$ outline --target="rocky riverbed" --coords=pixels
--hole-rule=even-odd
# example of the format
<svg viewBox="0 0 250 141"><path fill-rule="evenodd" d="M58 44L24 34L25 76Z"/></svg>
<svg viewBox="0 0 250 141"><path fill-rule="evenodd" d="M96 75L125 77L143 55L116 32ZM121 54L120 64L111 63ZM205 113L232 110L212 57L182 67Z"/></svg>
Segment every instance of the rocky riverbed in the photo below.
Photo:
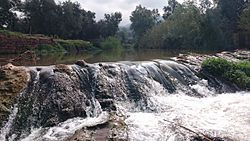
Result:
<svg viewBox="0 0 250 141"><path fill-rule="evenodd" d="M201 55L197 54L185 55L180 55L169 60L157 60L141 62L103 63L89 64L83 61L78 61L73 65L59 65L43 67L36 66L32 67L17 67L10 64L1 67L0 72L0 123L2 127L0 139L5 140L63 140L74 141L95 140L99 141L106 140L150 140L169 140L173 139L182 140L191 140L196 141L205 140L245 140L248 136L250 125L246 124L245 131L239 131L237 127L243 125L248 119L243 114L241 122L234 118L241 114L241 111L247 110L248 106L244 107L245 101L242 99L248 99L248 92L242 92L237 99L228 99L228 106L222 98L230 93L234 96L239 89L233 86L202 72L200 68L202 61L210 57L218 57L233 61L246 60L250 60L250 51L237 50L233 52L223 52L212 55ZM233 109L230 102L237 102L240 104L234 106L242 109L232 115ZM230 132L223 128L236 126ZM218 112L218 118L212 119L212 115ZM212 110L207 115L203 110ZM171 103L178 99L180 103ZM197 104L198 107L190 103L190 101ZM195 114L189 109L195 109ZM245 137L239 135L246 133ZM231 126L226 126L227 121ZM195 117L200 114L201 118ZM223 115L229 113L228 117ZM181 109L186 109L187 113ZM17 111L13 113L16 107ZM224 99L231 98L229 96ZM190 123L187 122L188 118Z"/></svg>

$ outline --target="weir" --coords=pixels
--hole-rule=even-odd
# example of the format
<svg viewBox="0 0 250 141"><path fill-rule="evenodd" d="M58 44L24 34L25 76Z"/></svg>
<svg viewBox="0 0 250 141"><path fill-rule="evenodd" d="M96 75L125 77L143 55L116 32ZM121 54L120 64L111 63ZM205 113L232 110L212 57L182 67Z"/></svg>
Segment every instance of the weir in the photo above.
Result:
<svg viewBox="0 0 250 141"><path fill-rule="evenodd" d="M12 113L1 129L0 140L20 140L27 141L32 140L43 141L70 140L72 136L76 136L83 133L77 131L84 130L86 135L85 138L97 139L96 134L89 134L85 132L101 125L108 129L105 139L140 140L160 140L169 141L176 140L180 141L191 140L198 140L197 137L203 138L210 137L221 137L221 140L234 140L247 141L250 137L250 122L249 113L250 106L248 102L250 98L249 92L235 92L235 88L228 86L222 82L211 78L201 72L197 71L192 65L171 60L152 60L154 61L134 62L99 63L89 64L83 61L79 61L73 65L59 65L43 67L28 67L27 72L30 78L26 87L17 97Z"/></svg>

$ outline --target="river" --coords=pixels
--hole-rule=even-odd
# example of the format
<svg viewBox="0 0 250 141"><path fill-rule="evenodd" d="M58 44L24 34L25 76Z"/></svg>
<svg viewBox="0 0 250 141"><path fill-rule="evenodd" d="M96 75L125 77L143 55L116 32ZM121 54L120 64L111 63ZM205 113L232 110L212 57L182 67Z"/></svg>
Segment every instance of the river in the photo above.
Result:
<svg viewBox="0 0 250 141"><path fill-rule="evenodd" d="M209 141L213 140L224 141L249 141L250 137L250 93L245 91L235 91L221 81L206 77L198 72L194 66L165 58L163 59L155 59L151 61L130 61L99 63L87 63L83 62L72 65L50 66L38 66L26 67L30 76L29 82L27 86L19 96L6 123L0 130L0 139L4 141L14 140L15 141L61 141L86 140L95 140L99 141L106 140L150 141ZM163 52L161 57L159 54L153 58L168 57ZM106 60L102 59L97 61L117 61L116 59L112 60ZM129 52L126 57L130 56ZM141 59L133 57L133 59ZM142 56L147 56L146 53Z"/></svg>
<svg viewBox="0 0 250 141"><path fill-rule="evenodd" d="M17 61L11 62L15 65L34 66L45 66L59 64L73 64L78 60L84 60L89 63L106 62L128 61L147 61L155 59L168 59L171 57L178 56L179 54L196 53L209 54L217 52L215 51L194 51L190 50L190 51L185 50L179 51L181 50L168 50L150 49L144 50L146 49L139 49L141 50L133 49L119 49L121 50L99 51L86 52L76 53L68 53L64 54L58 53L60 54L54 53L37 55L37 59L30 59L32 58L28 55ZM5 64L10 60L19 57L19 54L0 54L0 65L4 65Z"/></svg>

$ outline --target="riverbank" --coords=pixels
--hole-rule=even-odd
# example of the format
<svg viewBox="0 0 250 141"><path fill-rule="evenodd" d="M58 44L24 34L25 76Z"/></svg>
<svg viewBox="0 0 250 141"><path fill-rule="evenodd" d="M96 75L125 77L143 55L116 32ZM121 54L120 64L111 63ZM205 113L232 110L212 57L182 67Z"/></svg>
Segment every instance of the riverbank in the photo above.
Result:
<svg viewBox="0 0 250 141"><path fill-rule="evenodd" d="M34 51L38 54L44 54L42 55L53 54L61 54L66 52L71 53L75 53L85 51L95 50L96 49L93 45L93 44L87 41L79 40L66 40L58 39L38 34L34 35L29 35L16 32L13 32L5 30L0 30L0 54L21 54L29 50L30 51Z"/></svg>

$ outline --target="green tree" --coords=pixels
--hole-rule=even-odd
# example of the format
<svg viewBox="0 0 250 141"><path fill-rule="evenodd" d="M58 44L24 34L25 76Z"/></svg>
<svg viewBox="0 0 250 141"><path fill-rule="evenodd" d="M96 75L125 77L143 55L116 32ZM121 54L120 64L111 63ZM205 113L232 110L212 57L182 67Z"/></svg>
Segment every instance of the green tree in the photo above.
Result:
<svg viewBox="0 0 250 141"><path fill-rule="evenodd" d="M97 39L99 37L98 30L96 27L97 27L95 19L95 13L94 13L90 11L86 11L83 9L81 10L82 16L82 21L81 26L82 28L79 34L79 38L87 40Z"/></svg>
<svg viewBox="0 0 250 141"><path fill-rule="evenodd" d="M78 38L79 35L82 30L82 23L83 19L82 10L79 3L77 2L72 2L69 0L64 2L63 2L60 7L61 7L61 11L59 16L60 20L60 31L59 35L63 38L71 39L75 39Z"/></svg>
<svg viewBox="0 0 250 141"><path fill-rule="evenodd" d="M100 36L104 38L111 36L114 36L117 32L119 29L119 24L122 20L122 14L119 12L114 12L116 13L109 14L105 14L104 16L105 18L99 21L98 24Z"/></svg>
<svg viewBox="0 0 250 141"><path fill-rule="evenodd" d="M162 9L164 10L163 19L165 19L166 20L169 16L173 14L177 6L180 5L176 0L168 0L168 6L166 6Z"/></svg>
<svg viewBox="0 0 250 141"><path fill-rule="evenodd" d="M29 33L41 34L52 35L56 34L56 33L58 30L58 7L55 2L54 0L26 0L24 4L24 12L29 25Z"/></svg>
<svg viewBox="0 0 250 141"><path fill-rule="evenodd" d="M151 28L159 22L159 15L158 10L150 10L145 8L140 5L139 6L138 5L134 11L133 11L131 16L130 17L130 21L132 22L131 27L131 28L134 32L137 39L142 36L145 32Z"/></svg>
<svg viewBox="0 0 250 141"><path fill-rule="evenodd" d="M173 14L164 22L158 26L155 27L146 34L145 34L144 38L140 43L143 45L140 47L147 46L150 48L154 48L154 46L157 48L170 48L174 49L181 48L196 48L200 46L202 37L201 36L201 27L202 17L198 8L195 6L191 4L184 4L186 5L178 6ZM152 37L149 40L148 37ZM154 41L152 40L156 40L156 42Z"/></svg>
<svg viewBox="0 0 250 141"><path fill-rule="evenodd" d="M17 15L12 11L16 10L17 6L20 4L20 0L1 0L0 3L0 28L4 28L4 27L8 29L12 29L14 25L13 25L17 20Z"/></svg>
<svg viewBox="0 0 250 141"><path fill-rule="evenodd" d="M240 28L245 30L250 33L250 4L248 4L248 5L243 11L240 16Z"/></svg>
<svg viewBox="0 0 250 141"><path fill-rule="evenodd" d="M200 0L200 11L204 14L205 14L207 10L211 8L212 4L213 3L209 0Z"/></svg>
<svg viewBox="0 0 250 141"><path fill-rule="evenodd" d="M222 26L226 28L224 30L228 32L232 32L237 31L238 23L240 16L241 13L245 7L247 2L249 2L246 0L218 0L218 4L217 8L219 9L221 14L223 17L225 22L223 23L226 25Z"/></svg>

